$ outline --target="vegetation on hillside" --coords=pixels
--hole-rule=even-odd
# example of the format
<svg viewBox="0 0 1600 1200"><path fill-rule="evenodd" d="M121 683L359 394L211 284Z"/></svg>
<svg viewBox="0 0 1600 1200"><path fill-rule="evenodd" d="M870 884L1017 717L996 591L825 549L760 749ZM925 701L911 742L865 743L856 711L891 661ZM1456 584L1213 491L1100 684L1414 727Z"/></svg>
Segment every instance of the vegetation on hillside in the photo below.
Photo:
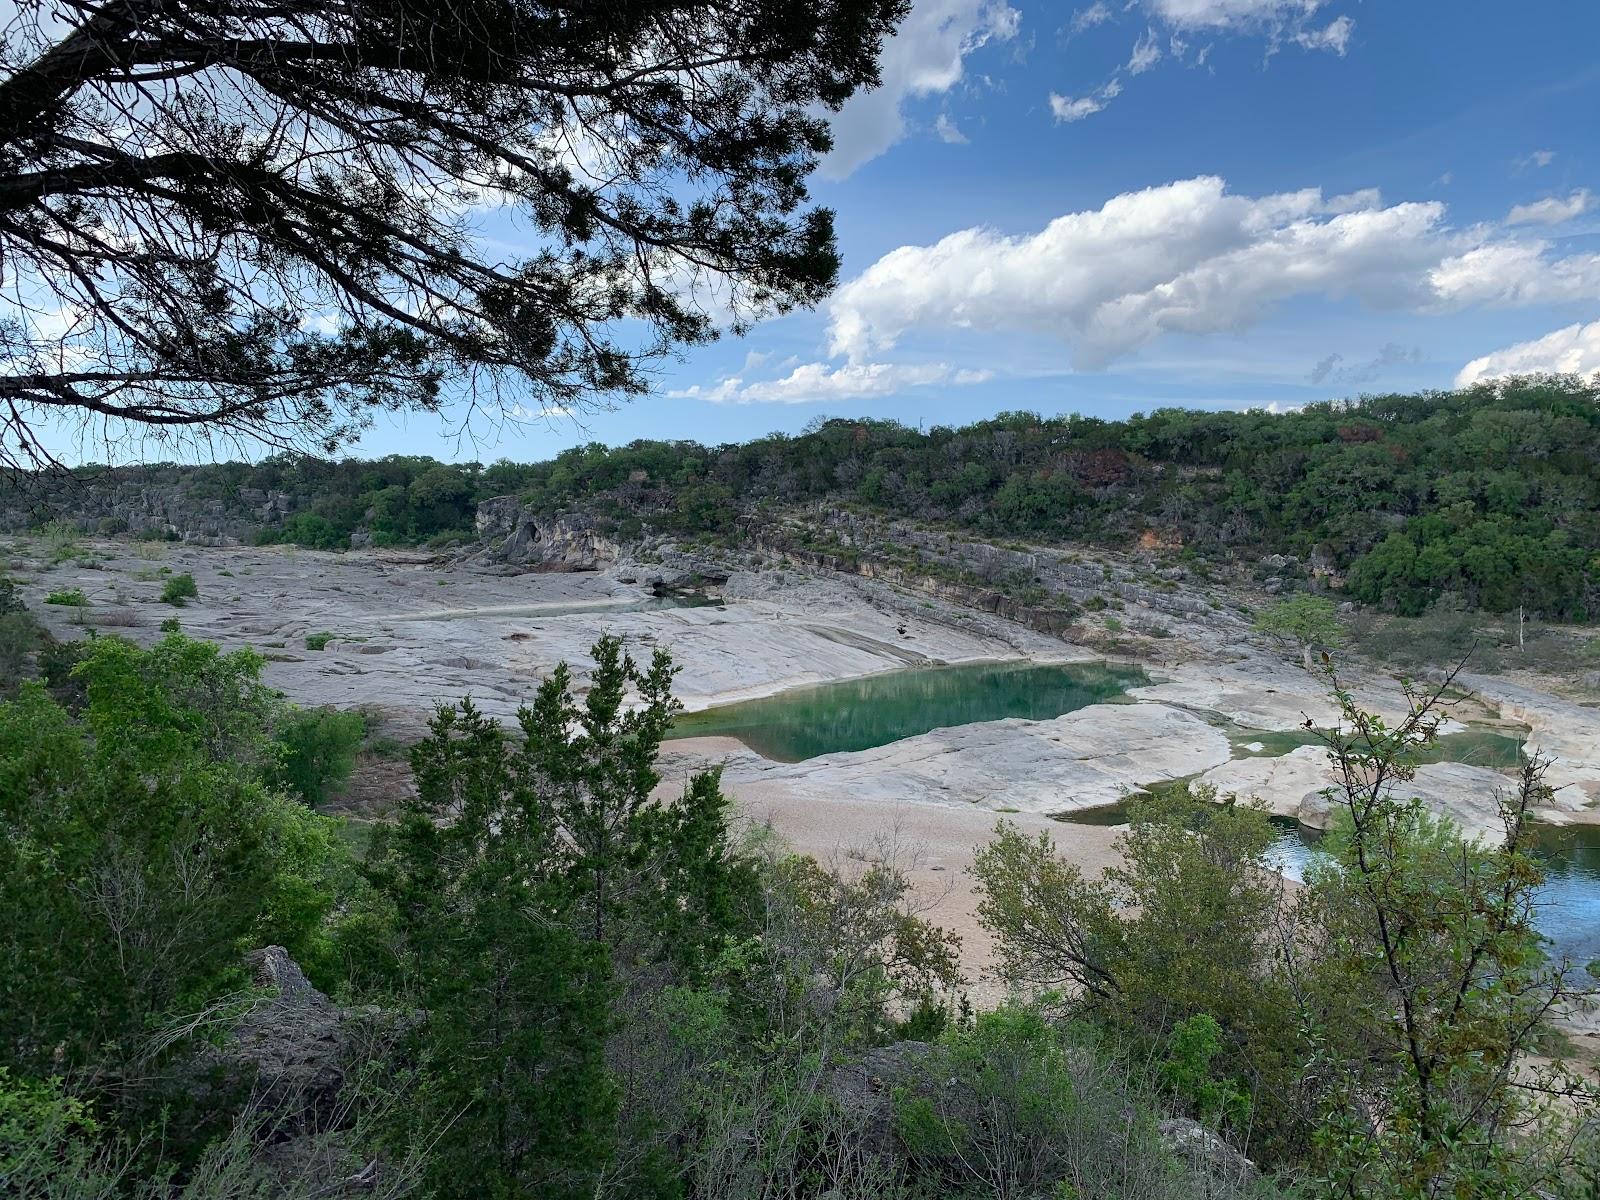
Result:
<svg viewBox="0 0 1600 1200"><path fill-rule="evenodd" d="M687 442L638 441L622 447L580 446L540 464L451 465L415 458L333 462L281 457L256 465L132 468L125 474L145 486L174 485L197 501L239 506L245 489L304 497L303 509L265 524L260 537L320 548L344 547L358 530L379 545L471 537L476 504L492 496L515 495L537 513L579 512L625 539L647 532L735 541L753 525L745 515L780 514L806 504L836 505L958 529L982 538L1134 547L1145 534L1192 557L1250 563L1267 554L1293 554L1312 569L1343 573L1350 598L1411 617L1437 604L1582 622L1600 616L1600 389L1573 378L1540 378L1446 393L1368 397L1348 404L1317 404L1289 413L1164 410L1122 421L1009 413L965 427L919 429L868 419L822 421L805 433L714 447ZM103 468L83 468L74 479L90 492L119 478Z"/></svg>

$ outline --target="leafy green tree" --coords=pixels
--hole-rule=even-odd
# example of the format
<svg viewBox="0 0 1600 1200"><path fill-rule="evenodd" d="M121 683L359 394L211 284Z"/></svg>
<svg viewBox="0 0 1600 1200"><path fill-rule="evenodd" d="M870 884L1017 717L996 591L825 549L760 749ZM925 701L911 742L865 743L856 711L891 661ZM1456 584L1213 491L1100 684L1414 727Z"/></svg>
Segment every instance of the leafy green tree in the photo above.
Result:
<svg viewBox="0 0 1600 1200"><path fill-rule="evenodd" d="M313 808L322 805L350 779L366 732L366 721L360 713L330 709L289 709L274 722L274 736L282 747L282 759L275 778L287 793L297 796Z"/></svg>
<svg viewBox="0 0 1600 1200"><path fill-rule="evenodd" d="M0 943L0 1039L12 1063L36 1077L70 1071L94 1084L120 1089L161 1054L150 1044L160 1024L198 1012L242 984L241 957L251 947L278 942L315 966L321 920L331 901L326 873L338 850L325 822L267 786L263 779L274 758L266 721L276 699L259 682L260 659L247 651L223 656L216 647L171 635L148 651L116 638L96 638L72 670L83 696L81 712L69 711L33 682L0 708L0 815L9 834L0 844L0 910L8 914L6 936Z"/></svg>
<svg viewBox="0 0 1600 1200"><path fill-rule="evenodd" d="M1548 1038L1550 1016L1575 997L1570 964L1549 962L1533 919L1533 895L1543 876L1532 851L1531 813L1551 801L1544 760L1526 759L1516 787L1499 798L1505 838L1497 843L1468 843L1415 802L1396 799L1395 787L1413 776L1417 755L1438 736L1445 684L1411 695L1410 711L1395 725L1364 711L1333 677L1342 722L1322 733L1339 780L1330 795L1343 826L1337 861L1313 872L1297 906L1298 952L1287 960L1300 996L1314 998L1304 1068L1320 1107L1314 1147L1322 1181L1331 1195L1490 1197L1546 1195L1574 1180L1572 1131L1595 1119L1600 1098L1591 1081L1569 1068Z"/></svg>
<svg viewBox="0 0 1600 1200"><path fill-rule="evenodd" d="M1313 669L1313 652L1319 649L1332 650L1343 644L1345 634L1336 614L1336 605L1327 597L1302 593L1275 602L1257 615L1255 627L1284 644L1293 646L1300 654L1307 669Z"/></svg>

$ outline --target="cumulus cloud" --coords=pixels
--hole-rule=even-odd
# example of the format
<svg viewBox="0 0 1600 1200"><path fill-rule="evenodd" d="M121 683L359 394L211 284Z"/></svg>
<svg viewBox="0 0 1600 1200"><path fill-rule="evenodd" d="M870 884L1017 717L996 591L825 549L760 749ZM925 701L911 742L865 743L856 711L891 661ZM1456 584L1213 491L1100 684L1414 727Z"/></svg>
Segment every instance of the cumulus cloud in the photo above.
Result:
<svg viewBox="0 0 1600 1200"><path fill-rule="evenodd" d="M1063 341L1078 367L1099 367L1166 334L1236 332L1252 326L1285 299L1305 295L1354 299L1374 308L1432 313L1475 305L1548 303L1600 295L1600 255L1556 256L1547 241L1491 240L1486 230L1452 228L1440 201L1383 204L1373 191L1326 199L1318 188L1255 197L1231 194L1220 177L1204 176L1116 196L1097 209L1067 213L1034 234L1006 235L985 227L960 230L931 245L895 249L839 288L828 305L830 352L857 364L878 357L910 332L1028 330Z"/></svg>
<svg viewBox="0 0 1600 1200"><path fill-rule="evenodd" d="M904 105L909 99L947 93L963 79L965 57L989 42L1009 40L1017 34L1021 15L1004 0L916 0L911 12L886 45L881 62L882 86L855 94L832 120L834 145L818 169L825 178L842 179L899 141L905 134Z"/></svg>
<svg viewBox="0 0 1600 1200"><path fill-rule="evenodd" d="M1600 320L1587 324L1574 324L1534 340L1517 344L1473 360L1461 369L1456 378L1456 386L1464 387L1490 379L1512 375L1554 372L1590 376L1600 371Z"/></svg>
<svg viewBox="0 0 1600 1200"><path fill-rule="evenodd" d="M983 382L992 377L992 372L954 368L948 364L847 363L838 366L817 362L797 364L788 375L776 379L748 380L741 375L725 377L709 387L696 385L669 393L674 397L708 400L717 403L773 403L796 404L884 397L911 388L937 384L966 385Z"/></svg>
<svg viewBox="0 0 1600 1200"><path fill-rule="evenodd" d="M1568 198L1548 197L1530 203L1513 206L1505 221L1508 225L1528 224L1539 224L1552 225L1561 223L1581 215L1592 207L1592 195L1587 189L1577 189Z"/></svg>

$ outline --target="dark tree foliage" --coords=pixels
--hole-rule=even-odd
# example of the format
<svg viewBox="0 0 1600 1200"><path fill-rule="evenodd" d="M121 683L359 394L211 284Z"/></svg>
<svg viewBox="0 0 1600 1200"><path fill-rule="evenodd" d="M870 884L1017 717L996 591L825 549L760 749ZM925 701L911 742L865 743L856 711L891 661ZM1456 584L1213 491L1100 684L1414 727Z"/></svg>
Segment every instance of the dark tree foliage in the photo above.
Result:
<svg viewBox="0 0 1600 1200"><path fill-rule="evenodd" d="M671 694L672 666L663 650L641 669L613 638L603 638L592 649L595 666L587 696L578 701L565 663L555 670L520 714L518 738L465 702L441 709L411 757L419 791L394 828L379 831L368 869L391 930L368 951L373 970L411 989L428 1014L417 1030L417 1049L428 1080L418 1120L448 1126L436 1144L432 1194L441 1196L630 1194L615 1188L617 1176L653 1170L615 1143L629 1093L627 1072L613 1068L620 999L644 974L662 986L697 981L714 964L726 940L745 929L754 869L728 845L727 802L714 772L693 777L676 803L654 801L655 757L677 705Z"/></svg>
<svg viewBox="0 0 1600 1200"><path fill-rule="evenodd" d="M1553 376L1447 393L1381 396L1281 413L1165 409L1119 421L1011 412L961 428L915 429L890 421L828 419L803 433L711 447L681 440L578 446L542 463L447 464L411 457L335 462L282 455L255 466L84 468L72 473L72 489L40 489L33 517L110 512L122 488L171 490L250 520L266 492L282 492L304 507L262 534L321 548L341 546L358 529L380 545L471 535L477 501L509 494L547 516L576 510L623 540L647 532L728 539L808 505L824 536L831 506L944 525L979 538L1128 546L1149 530L1189 555L1214 561L1291 553L1347 574L1346 591L1362 602L1413 617L1447 596L1465 607L1583 621L1600 617L1600 388L1572 377ZM26 507L0 490L0 510Z"/></svg>
<svg viewBox="0 0 1600 1200"><path fill-rule="evenodd" d="M13 463L45 457L35 431L62 418L105 432L135 421L150 435L237 438L328 450L350 438L375 408L437 408L456 385L475 397L514 399L529 411L642 392L645 364L676 345L714 336L710 308L731 310L734 323L819 300L838 270L830 212L808 206L805 179L829 143L825 114L876 78L879 47L908 6L905 0L593 0L557 5L535 0L22 0L0 42L0 243L8 302L0 326L0 452ZM528 248L511 256L478 240L474 215L495 207L515 216Z"/></svg>

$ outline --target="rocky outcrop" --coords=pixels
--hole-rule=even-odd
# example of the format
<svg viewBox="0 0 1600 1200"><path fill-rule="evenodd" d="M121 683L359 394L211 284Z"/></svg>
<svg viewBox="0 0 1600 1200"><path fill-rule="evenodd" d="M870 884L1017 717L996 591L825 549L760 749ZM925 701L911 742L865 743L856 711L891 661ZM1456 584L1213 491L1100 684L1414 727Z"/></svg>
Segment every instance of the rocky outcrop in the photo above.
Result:
<svg viewBox="0 0 1600 1200"><path fill-rule="evenodd" d="M1082 607L1116 606L1123 625L1131 631L1164 636L1166 618L1233 629L1241 624L1236 614L1217 608L1182 585L1188 575L1183 567L1153 568L1137 579L1072 553L1044 548L1007 548L826 507L746 533L750 542L764 553L809 567L884 581L971 610L992 614L1042 633L1059 636L1080 619Z"/></svg>
<svg viewBox="0 0 1600 1200"><path fill-rule="evenodd" d="M610 536L600 531L593 520L580 514L565 514L553 517L537 514L526 508L516 497L502 495L479 503L474 524L479 538L488 544L487 556L510 564L554 571L594 571L613 565L620 556L619 544Z"/></svg>
<svg viewBox="0 0 1600 1200"><path fill-rule="evenodd" d="M171 463L32 475L0 481L0 530L23 531L49 521L64 520L86 534L151 536L198 545L219 546L249 541L261 527L280 523L284 517L306 507L311 499L281 491L242 487L213 491L200 490L188 468Z"/></svg>
<svg viewBox="0 0 1600 1200"><path fill-rule="evenodd" d="M1157 1123L1157 1133L1162 1146L1196 1173L1208 1177L1231 1187L1242 1187L1257 1179L1258 1170L1251 1160L1216 1134L1198 1122L1188 1118L1169 1118Z"/></svg>
<svg viewBox="0 0 1600 1200"><path fill-rule="evenodd" d="M249 960L257 985L277 991L259 1002L238 1023L215 1055L226 1074L244 1082L251 1090L252 1104L273 1115L274 1126L285 1138L329 1127L336 1118L340 1091L345 1081L351 1035L346 1015L332 1000L315 988L282 946L270 946L251 954Z"/></svg>

